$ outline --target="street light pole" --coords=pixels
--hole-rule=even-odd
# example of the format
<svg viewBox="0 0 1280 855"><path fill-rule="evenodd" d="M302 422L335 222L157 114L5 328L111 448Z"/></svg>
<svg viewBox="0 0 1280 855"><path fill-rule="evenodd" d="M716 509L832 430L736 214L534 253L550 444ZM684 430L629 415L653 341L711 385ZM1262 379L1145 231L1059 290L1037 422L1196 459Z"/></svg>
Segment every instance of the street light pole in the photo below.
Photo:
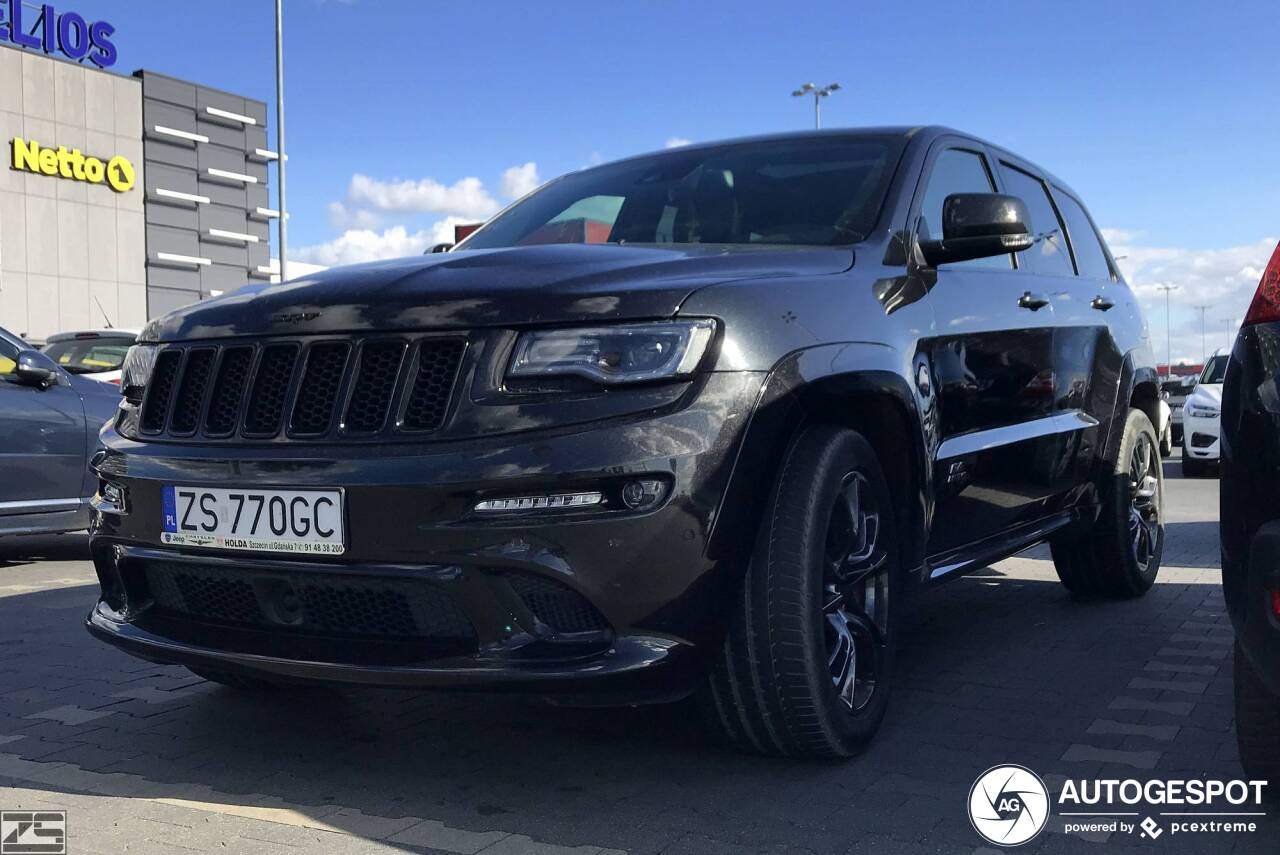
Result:
<svg viewBox="0 0 1280 855"><path fill-rule="evenodd" d="M287 281L287 225L286 180L285 119L284 94L284 75L282 21L282 0L276 0L275 7L276 39L276 84L277 106L277 154L279 214L278 222L280 282Z"/></svg>
<svg viewBox="0 0 1280 855"><path fill-rule="evenodd" d="M814 99L814 105L815 129L821 129L820 104L822 98L829 97L831 93L841 88L840 83L831 83L824 87L818 87L811 83L807 83L792 93L792 97L800 97L812 92Z"/></svg>
<svg viewBox="0 0 1280 855"><path fill-rule="evenodd" d="M1202 349L1202 354L1207 361L1207 351L1205 325L1205 311L1212 306L1207 305L1194 306L1201 314Z"/></svg>
<svg viewBox="0 0 1280 855"><path fill-rule="evenodd" d="M1166 300L1166 323L1167 345L1167 376L1172 376L1171 322L1170 294L1173 290L1177 290L1180 286L1176 285L1161 285L1156 288L1165 292Z"/></svg>
<svg viewBox="0 0 1280 855"><path fill-rule="evenodd" d="M1227 348L1230 349L1233 344L1231 333L1234 325L1234 318L1224 318L1219 320L1226 325L1226 332Z"/></svg>

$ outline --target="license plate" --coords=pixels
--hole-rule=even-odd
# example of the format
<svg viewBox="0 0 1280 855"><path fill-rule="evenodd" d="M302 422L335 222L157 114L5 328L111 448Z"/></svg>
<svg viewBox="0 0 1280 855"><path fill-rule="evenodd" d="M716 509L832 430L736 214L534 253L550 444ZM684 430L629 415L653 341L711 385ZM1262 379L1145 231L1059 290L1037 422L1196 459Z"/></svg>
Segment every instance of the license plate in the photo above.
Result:
<svg viewBox="0 0 1280 855"><path fill-rule="evenodd" d="M343 495L341 490L278 490L232 489L174 486L166 486L162 490L162 542L170 545L259 551L335 555L345 550Z"/></svg>

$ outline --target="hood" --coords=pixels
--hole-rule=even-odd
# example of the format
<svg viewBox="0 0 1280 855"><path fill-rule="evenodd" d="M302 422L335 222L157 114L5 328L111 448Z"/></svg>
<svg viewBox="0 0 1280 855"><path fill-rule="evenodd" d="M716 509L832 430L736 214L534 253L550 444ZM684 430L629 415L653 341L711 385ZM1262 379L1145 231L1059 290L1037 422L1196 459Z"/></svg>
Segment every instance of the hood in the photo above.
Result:
<svg viewBox="0 0 1280 855"><path fill-rule="evenodd" d="M1195 389L1187 398L1186 405L1194 404L1206 407L1221 408L1221 404L1223 388L1223 384L1208 384L1202 383L1197 385Z"/></svg>
<svg viewBox="0 0 1280 855"><path fill-rule="evenodd" d="M702 287L734 280L831 274L848 270L854 259L849 248L804 248L699 246L641 247L606 245L559 244L438 254L338 268L274 286L246 286L226 296L185 307L148 324L141 340L164 341L247 335L470 328L535 323L591 323L673 316L689 294Z"/></svg>

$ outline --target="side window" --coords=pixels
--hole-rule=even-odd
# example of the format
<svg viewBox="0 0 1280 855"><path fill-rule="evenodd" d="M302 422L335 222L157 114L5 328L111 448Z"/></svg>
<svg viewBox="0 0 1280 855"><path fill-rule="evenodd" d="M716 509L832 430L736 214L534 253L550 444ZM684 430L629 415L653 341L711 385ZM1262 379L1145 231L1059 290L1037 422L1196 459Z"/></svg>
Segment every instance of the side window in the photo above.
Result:
<svg viewBox="0 0 1280 855"><path fill-rule="evenodd" d="M1112 274L1101 241L1090 219L1082 206L1075 198L1054 186L1055 197L1059 204L1059 208L1066 223L1071 244L1074 251L1079 274L1084 277L1103 280L1111 280Z"/></svg>
<svg viewBox="0 0 1280 855"><path fill-rule="evenodd" d="M16 358L18 353L18 349L3 338L0 338L0 377L5 377L13 374L16 368Z"/></svg>
<svg viewBox="0 0 1280 855"><path fill-rule="evenodd" d="M917 235L922 239L939 239L943 238L942 209L947 196L957 193L995 193L995 187L984 157L975 151L951 148L943 151L935 160L927 181ZM1012 265L1010 256L1004 255L948 264L947 268L992 268L1009 270Z"/></svg>
<svg viewBox="0 0 1280 855"><path fill-rule="evenodd" d="M1031 219L1030 228L1037 241L1032 247L1019 254L1020 265L1036 273L1071 276L1075 272L1068 250L1065 232L1043 181L1032 175L1002 161L1001 166L1008 193L1023 199Z"/></svg>

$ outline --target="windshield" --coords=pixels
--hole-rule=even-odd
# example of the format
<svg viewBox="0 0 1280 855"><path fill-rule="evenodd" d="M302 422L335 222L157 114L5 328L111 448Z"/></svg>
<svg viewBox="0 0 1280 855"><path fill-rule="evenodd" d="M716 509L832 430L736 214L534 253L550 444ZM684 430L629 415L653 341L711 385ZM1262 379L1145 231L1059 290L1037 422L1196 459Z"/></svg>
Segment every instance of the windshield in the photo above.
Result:
<svg viewBox="0 0 1280 855"><path fill-rule="evenodd" d="M864 135L737 144L673 151L608 165L565 176L523 200L474 233L458 249L483 249L553 243L845 245L861 241L872 228L904 139L893 136Z"/></svg>
<svg viewBox="0 0 1280 855"><path fill-rule="evenodd" d="M1227 365L1229 357L1226 355L1219 355L1211 358L1205 366L1200 378L1200 383L1215 384L1220 384L1224 382Z"/></svg>
<svg viewBox="0 0 1280 855"><path fill-rule="evenodd" d="M133 337L98 337L91 339L70 339L51 342L44 349L45 353L68 372L75 374L97 373L114 371L120 369L127 351L134 341Z"/></svg>

